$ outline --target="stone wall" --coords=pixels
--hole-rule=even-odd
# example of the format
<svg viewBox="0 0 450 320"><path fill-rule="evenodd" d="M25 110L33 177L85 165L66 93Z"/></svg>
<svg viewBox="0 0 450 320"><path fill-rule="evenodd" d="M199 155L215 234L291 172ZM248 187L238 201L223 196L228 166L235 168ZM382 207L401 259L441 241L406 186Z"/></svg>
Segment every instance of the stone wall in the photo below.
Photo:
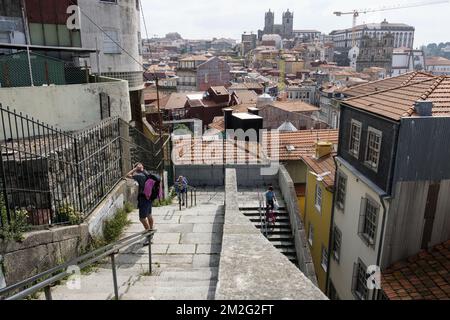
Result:
<svg viewBox="0 0 450 320"><path fill-rule="evenodd" d="M224 186L224 168L220 165L188 165L184 166L175 166L175 175L176 177L181 175L187 177L191 186L198 187L213 187ZM277 175L262 175L260 170L264 167L260 165L237 165L235 166L227 166L227 168L232 168L236 170L237 174L237 182L240 187L249 187L266 186L271 184L275 186L278 184Z"/></svg>
<svg viewBox="0 0 450 320"><path fill-rule="evenodd" d="M279 171L279 184L286 206L287 211L289 212L291 227L293 233L299 266L306 276L317 286L317 279L311 254L307 240L306 232L300 216L300 211L297 197L293 181L285 167L282 165Z"/></svg>
<svg viewBox="0 0 450 320"><path fill-rule="evenodd" d="M81 255L91 242L92 238L101 237L102 235L103 224L105 220L114 216L118 209L123 208L124 202L130 202L137 206L137 187L133 181L121 181L97 207L84 224L77 226L73 226L61 227L49 230L26 233L25 238L22 242L5 242L0 239L0 288L11 285L63 263L72 260Z"/></svg>
<svg viewBox="0 0 450 320"><path fill-rule="evenodd" d="M132 181L123 181L119 183L97 207L89 217L87 220L87 223L89 227L89 233L91 237L96 238L101 238L103 235L103 226L105 221L110 218L114 216L117 211L122 208L125 202L130 202L137 208L137 185Z"/></svg>
<svg viewBox="0 0 450 320"><path fill-rule="evenodd" d="M263 236L259 230L239 211L237 184L237 174L235 169L226 169L225 198L225 221L224 225L222 249L219 270L219 279L216 292L216 300L222 300L327 300L326 296L297 268Z"/></svg>
<svg viewBox="0 0 450 320"><path fill-rule="evenodd" d="M89 244L90 238L87 224L83 224L79 226L70 226L49 230L32 232L25 234L25 239L21 242L7 242L0 240L0 283L8 286L28 278L34 275L47 270L57 265L73 259L80 255Z"/></svg>

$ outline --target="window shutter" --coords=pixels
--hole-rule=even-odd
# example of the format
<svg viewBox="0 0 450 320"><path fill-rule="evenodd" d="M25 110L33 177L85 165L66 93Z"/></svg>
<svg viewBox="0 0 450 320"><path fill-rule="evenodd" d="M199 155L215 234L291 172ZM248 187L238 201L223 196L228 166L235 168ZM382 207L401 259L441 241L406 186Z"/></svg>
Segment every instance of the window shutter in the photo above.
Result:
<svg viewBox="0 0 450 320"><path fill-rule="evenodd" d="M364 234L362 233L364 232L365 218L366 212L367 198L363 197L361 199L360 211L358 229L358 235Z"/></svg>
<svg viewBox="0 0 450 320"><path fill-rule="evenodd" d="M353 267L352 284L352 292L356 297L356 292L358 280L358 264L356 263L355 262Z"/></svg>

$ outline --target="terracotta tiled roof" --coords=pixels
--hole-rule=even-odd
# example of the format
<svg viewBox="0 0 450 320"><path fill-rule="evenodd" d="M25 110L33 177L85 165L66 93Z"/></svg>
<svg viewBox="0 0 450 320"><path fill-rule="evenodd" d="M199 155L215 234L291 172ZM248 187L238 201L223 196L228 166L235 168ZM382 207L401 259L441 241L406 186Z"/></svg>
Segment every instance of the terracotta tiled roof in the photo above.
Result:
<svg viewBox="0 0 450 320"><path fill-rule="evenodd" d="M429 66L450 66L450 60L443 57L428 57L430 58L426 58L426 65Z"/></svg>
<svg viewBox="0 0 450 320"><path fill-rule="evenodd" d="M336 169L334 160L332 155L327 156L317 159L313 156L305 156L301 158L308 166L311 170L317 174L322 174L326 172L331 172L331 174L325 176L323 182L327 189L332 190L334 187L335 173Z"/></svg>
<svg viewBox="0 0 450 320"><path fill-rule="evenodd" d="M264 134L262 143L269 157L273 159L277 157L282 161L300 160L302 157L315 155L315 146L318 141L326 142L330 142L334 144L338 144L339 130L301 130L301 131L285 133L281 132L275 134L271 132ZM277 143L278 138L278 154L275 154L273 143Z"/></svg>
<svg viewBox="0 0 450 320"><path fill-rule="evenodd" d="M310 104L300 101L275 101L270 104L274 107L281 109L285 111L298 113L307 112L314 112L319 111L319 108Z"/></svg>
<svg viewBox="0 0 450 320"><path fill-rule="evenodd" d="M433 102L433 116L450 115L450 77L442 77L442 76L416 82L411 82L408 84L378 92L373 93L345 100L344 103L353 107L386 117L398 121L403 117L407 117L415 115L415 111L414 106L416 101L421 100L429 100Z"/></svg>
<svg viewBox="0 0 450 320"><path fill-rule="evenodd" d="M240 103L248 104L252 103L256 105L258 97L258 96L255 91L251 90L237 90L234 92Z"/></svg>
<svg viewBox="0 0 450 320"><path fill-rule="evenodd" d="M201 138L197 139L176 141L174 143L174 161L175 165L223 165L224 161L223 156L223 150L225 149L226 163L233 164L260 164L267 163L267 159L262 152L262 148L257 142L240 142L229 140L225 140L225 146L224 145L224 140L218 139L208 141Z"/></svg>
<svg viewBox="0 0 450 320"><path fill-rule="evenodd" d="M221 132L225 130L225 122L224 117L215 117L213 121L209 126L210 129L214 129L219 131Z"/></svg>
<svg viewBox="0 0 450 320"><path fill-rule="evenodd" d="M450 239L449 241L422 252L404 261L396 263L383 272L381 277L383 290L388 299L393 300L450 300Z"/></svg>
<svg viewBox="0 0 450 320"><path fill-rule="evenodd" d="M380 80L367 83L341 90L342 93L349 97L355 97L389 89L405 85L412 83L434 78L436 77L432 75L424 72L412 72Z"/></svg>

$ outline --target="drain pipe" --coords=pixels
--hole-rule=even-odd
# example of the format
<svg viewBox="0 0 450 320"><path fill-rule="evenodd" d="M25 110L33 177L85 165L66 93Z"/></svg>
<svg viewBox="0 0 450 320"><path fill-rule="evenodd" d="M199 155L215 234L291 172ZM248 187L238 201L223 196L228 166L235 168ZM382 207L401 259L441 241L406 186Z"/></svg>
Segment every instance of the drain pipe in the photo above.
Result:
<svg viewBox="0 0 450 320"><path fill-rule="evenodd" d="M380 236L380 240L379 247L377 255L377 260L376 264L380 269L381 271L381 257L384 243L385 227L387 219L387 213L385 200L389 199L389 194L383 194L381 195L380 196L380 201L382 205L383 209L383 214L382 227ZM372 300L376 300L376 296L377 297L380 290L378 289L377 289L373 291Z"/></svg>
<svg viewBox="0 0 450 320"><path fill-rule="evenodd" d="M335 189L333 193L332 204L332 209L330 227L329 235L328 252L327 270L326 275L325 293L328 297L329 295L330 270L332 254L333 236L334 227L335 205L336 191ZM335 166L335 186L338 178L338 164L336 159L337 155L333 156L333 158Z"/></svg>

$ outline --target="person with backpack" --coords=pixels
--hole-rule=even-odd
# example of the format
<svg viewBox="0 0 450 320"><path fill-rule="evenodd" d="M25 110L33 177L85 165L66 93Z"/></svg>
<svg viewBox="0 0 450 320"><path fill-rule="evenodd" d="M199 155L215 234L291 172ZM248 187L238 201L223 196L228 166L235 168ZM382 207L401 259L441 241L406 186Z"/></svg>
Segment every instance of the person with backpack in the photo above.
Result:
<svg viewBox="0 0 450 320"><path fill-rule="evenodd" d="M134 169L127 174L127 178L135 180L138 184L139 188L138 195L138 201L139 217L141 222L146 230L154 230L154 221L152 215L152 207L153 201L160 197L160 189L161 179L157 176L150 173L146 171L142 163L136 164Z"/></svg>
<svg viewBox="0 0 450 320"><path fill-rule="evenodd" d="M187 197L188 187L188 181L186 177L180 176L175 183L175 190L177 194L179 201L182 202L182 206L186 205L185 204L185 198Z"/></svg>
<svg viewBox="0 0 450 320"><path fill-rule="evenodd" d="M265 195L266 199L266 218L268 222L272 222L272 225L276 223L275 209L277 200L275 194L274 189L271 185Z"/></svg>

